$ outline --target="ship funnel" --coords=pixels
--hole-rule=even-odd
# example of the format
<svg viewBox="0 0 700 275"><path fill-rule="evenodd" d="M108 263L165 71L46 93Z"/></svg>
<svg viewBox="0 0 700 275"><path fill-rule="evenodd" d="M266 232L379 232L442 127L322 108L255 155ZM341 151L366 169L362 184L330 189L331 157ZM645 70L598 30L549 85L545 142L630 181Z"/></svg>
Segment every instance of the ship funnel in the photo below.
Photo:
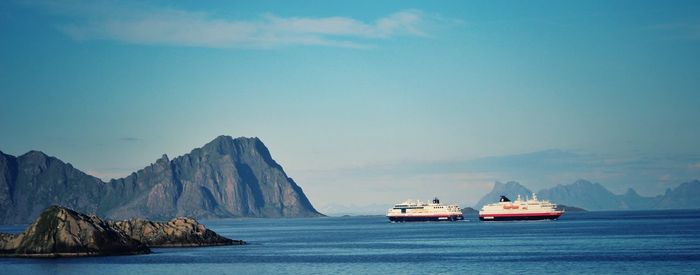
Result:
<svg viewBox="0 0 700 275"><path fill-rule="evenodd" d="M501 195L503 196L500 196L500 198L499 202L510 202L510 198L509 200L506 196Z"/></svg>
<svg viewBox="0 0 700 275"><path fill-rule="evenodd" d="M436 197L435 197L432 202L434 203L432 204L439 204L440 202L438 198Z"/></svg>

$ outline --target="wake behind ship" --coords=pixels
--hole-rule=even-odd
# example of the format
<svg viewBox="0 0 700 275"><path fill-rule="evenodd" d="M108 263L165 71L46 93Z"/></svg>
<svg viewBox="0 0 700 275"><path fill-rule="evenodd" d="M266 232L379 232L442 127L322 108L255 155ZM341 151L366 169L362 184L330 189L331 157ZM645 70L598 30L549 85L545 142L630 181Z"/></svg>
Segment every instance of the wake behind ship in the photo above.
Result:
<svg viewBox="0 0 700 275"><path fill-rule="evenodd" d="M554 220L558 219L565 211L556 210L556 204L553 204L546 200L538 201L536 194L533 193L531 199L522 200L519 194L515 201L511 201L505 196L501 196L500 201L497 203L488 204L483 206L479 213L479 219L483 221L518 220L543 220L547 219Z"/></svg>
<svg viewBox="0 0 700 275"><path fill-rule="evenodd" d="M464 219L461 210L458 205L442 205L437 197L430 203L424 203L418 200L416 201L408 200L401 203L397 204L392 208L388 210L387 215L390 221L395 222L427 221L456 221Z"/></svg>

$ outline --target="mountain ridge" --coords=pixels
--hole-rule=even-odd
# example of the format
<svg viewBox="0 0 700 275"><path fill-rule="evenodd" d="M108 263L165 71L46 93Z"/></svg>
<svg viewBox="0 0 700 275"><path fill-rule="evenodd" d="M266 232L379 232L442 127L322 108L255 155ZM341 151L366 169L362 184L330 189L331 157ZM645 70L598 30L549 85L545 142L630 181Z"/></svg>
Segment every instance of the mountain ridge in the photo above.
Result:
<svg viewBox="0 0 700 275"><path fill-rule="evenodd" d="M536 193L539 198L549 200L557 204L561 204L593 211L600 210L643 210L666 209L695 209L700 208L700 200L696 200L700 194L700 181L696 180L682 183L674 189L668 188L665 194L652 197L645 197L638 194L633 188L629 188L624 194L615 194L611 192L601 184L581 179L569 184L561 184L540 190ZM496 196L504 195L513 197L513 194L528 195L533 192L523 193L522 190L530 190L516 182L509 182L508 185L496 182L491 192L487 193L474 207L478 209L486 203L491 203L497 201Z"/></svg>
<svg viewBox="0 0 700 275"><path fill-rule="evenodd" d="M17 157L0 152L0 223L27 223L39 214L43 208L53 204L63 205L81 212L95 214L113 219L140 218L165 220L177 216L190 216L196 218L261 217L309 217L322 216L311 204L303 191L272 157L269 150L259 138L233 137L221 135L202 146L172 159L164 154L154 162L122 178L105 181L80 171L68 163L39 151L30 151Z"/></svg>

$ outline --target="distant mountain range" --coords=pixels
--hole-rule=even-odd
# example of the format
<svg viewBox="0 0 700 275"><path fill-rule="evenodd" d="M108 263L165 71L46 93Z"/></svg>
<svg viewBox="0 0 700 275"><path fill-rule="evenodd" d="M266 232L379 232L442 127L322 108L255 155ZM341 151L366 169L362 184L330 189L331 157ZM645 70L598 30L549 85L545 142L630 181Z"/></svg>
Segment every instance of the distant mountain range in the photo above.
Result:
<svg viewBox="0 0 700 275"><path fill-rule="evenodd" d="M667 189L665 194L654 197L645 197L638 195L634 189L630 188L625 194L619 195L614 194L600 184L584 180L579 180L573 183L565 185L560 185L538 191L537 196L541 199L546 199L558 204L582 208L588 210L636 210L659 209L695 209L700 208L700 180L683 183L674 189ZM514 200L517 195L531 196L532 191L517 182L510 182L504 183L496 182L491 192L487 193L474 207L479 210L484 204L497 202L502 194Z"/></svg>
<svg viewBox="0 0 700 275"><path fill-rule="evenodd" d="M200 148L194 149L189 153L171 160L165 155L152 164L126 177L105 182L95 177L86 174L67 163L38 151L32 151L17 157L0 152L0 223L28 223L38 216L44 208L54 204L112 219L127 219L135 217L163 220L178 216L187 216L195 218L254 217L309 217L322 216L311 204L299 186L287 176L280 165L274 161L265 145L257 138L233 138L229 136L220 136Z"/></svg>

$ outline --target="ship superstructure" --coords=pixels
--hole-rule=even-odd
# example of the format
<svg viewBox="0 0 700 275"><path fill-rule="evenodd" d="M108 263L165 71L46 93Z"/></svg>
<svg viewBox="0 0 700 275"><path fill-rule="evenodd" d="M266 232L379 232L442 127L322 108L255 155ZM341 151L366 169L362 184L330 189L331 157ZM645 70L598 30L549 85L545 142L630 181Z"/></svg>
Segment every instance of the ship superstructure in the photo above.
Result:
<svg viewBox="0 0 700 275"><path fill-rule="evenodd" d="M458 205L442 205L437 197L430 203L425 203L418 200L408 200L398 204L394 205L394 207L388 210L387 215L390 221L395 222L422 221L456 221L464 219L461 210Z"/></svg>
<svg viewBox="0 0 700 275"><path fill-rule="evenodd" d="M556 210L557 205L545 200L538 200L536 194L533 193L530 199L527 198L523 200L519 194L515 201L511 201L505 196L501 196L500 201L497 203L488 204L483 206L479 213L479 219L483 221L516 220L542 220L547 219L554 220L559 218L565 211Z"/></svg>

